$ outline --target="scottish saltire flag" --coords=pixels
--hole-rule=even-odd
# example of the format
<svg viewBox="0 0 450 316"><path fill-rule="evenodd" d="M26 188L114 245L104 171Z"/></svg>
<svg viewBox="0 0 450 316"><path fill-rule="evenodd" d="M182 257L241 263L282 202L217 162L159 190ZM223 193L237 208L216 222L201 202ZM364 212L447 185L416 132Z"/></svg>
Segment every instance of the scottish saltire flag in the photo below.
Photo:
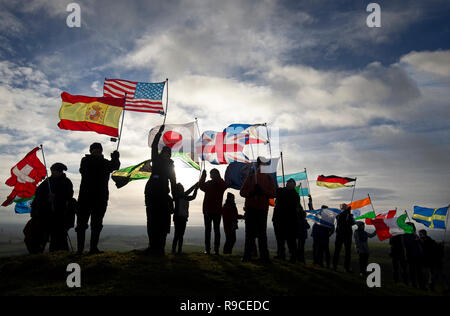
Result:
<svg viewBox="0 0 450 316"><path fill-rule="evenodd" d="M430 228L441 229L446 229L446 224L449 206L444 207L435 209L416 206L414 206L414 213L412 218L416 221Z"/></svg>
<svg viewBox="0 0 450 316"><path fill-rule="evenodd" d="M196 145L196 152L202 161L208 161L212 164L228 164L232 162L238 162L251 163L250 159L245 155L243 151L246 144L247 134L241 134L229 135L223 132L205 131L199 140Z"/></svg>
<svg viewBox="0 0 450 316"><path fill-rule="evenodd" d="M308 182L307 184L307 175L306 171L302 171L304 172L300 172L292 174L288 174L284 176L285 182L292 178L292 179L296 181L296 188L297 194L298 192L300 196L307 196L310 194ZM277 181L279 184L283 184L283 176L277 176Z"/></svg>
<svg viewBox="0 0 450 316"><path fill-rule="evenodd" d="M306 211L307 215L306 218L320 225L325 226L330 228L334 227L334 222L337 215L341 213L341 210L332 208L325 208L327 209L322 209L310 211Z"/></svg>
<svg viewBox="0 0 450 316"><path fill-rule="evenodd" d="M154 113L164 114L162 102L163 93L165 85L165 82L154 83L136 82L119 79L105 79L104 84L104 96L107 97L124 98L126 94L125 106L124 110L139 112Z"/></svg>

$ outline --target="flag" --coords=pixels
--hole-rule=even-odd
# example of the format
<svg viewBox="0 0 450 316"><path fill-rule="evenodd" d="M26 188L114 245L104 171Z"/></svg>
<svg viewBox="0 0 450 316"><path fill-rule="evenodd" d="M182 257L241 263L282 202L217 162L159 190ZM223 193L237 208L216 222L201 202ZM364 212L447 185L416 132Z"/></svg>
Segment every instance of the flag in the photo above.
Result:
<svg viewBox="0 0 450 316"><path fill-rule="evenodd" d="M385 213L381 213L376 215L375 219L387 219L395 217L397 210L389 210L389 211ZM374 218L366 218L365 221L367 225L372 225L371 222L371 220Z"/></svg>
<svg viewBox="0 0 450 316"><path fill-rule="evenodd" d="M144 180L150 178L152 169L151 160L146 160L136 165L124 168L116 171L112 173L111 177L115 184L117 188L121 188L128 184L129 182L137 180ZM181 163L176 165L187 168L193 168L200 171L200 166L191 159L188 155L180 153L175 153L172 157L176 163L179 162Z"/></svg>
<svg viewBox="0 0 450 316"><path fill-rule="evenodd" d="M285 178L285 182L292 178L296 181L296 190L299 194L301 196L307 196L310 194L308 181L307 180L307 176L306 169L305 171L292 174L285 175L284 180ZM284 183L283 182L283 176L279 176L277 178L277 182L280 184Z"/></svg>
<svg viewBox="0 0 450 316"><path fill-rule="evenodd" d="M332 189L344 187L352 187L355 185L345 185L349 182L357 181L356 180L356 179L344 177L334 176L336 175L326 176L320 175L317 179L317 185L320 186L326 187L330 189Z"/></svg>
<svg viewBox="0 0 450 316"><path fill-rule="evenodd" d="M350 203L349 206L351 207L351 211L353 215L355 220L358 220L368 218L374 218L376 217L370 197L367 197L367 198Z"/></svg>
<svg viewBox="0 0 450 316"><path fill-rule="evenodd" d="M115 184L117 188L121 188L130 182L136 180L149 179L151 175L151 160L146 160L136 165L124 168L116 171L112 173L111 177Z"/></svg>
<svg viewBox="0 0 450 316"><path fill-rule="evenodd" d="M184 124L166 124L163 133L159 142L158 147L160 152L164 146L170 147L172 151L172 154L177 153L183 153L189 155L192 160L196 160L195 149L195 143L197 139L197 125L196 121ZM150 130L148 140L148 144L151 148L154 139L160 128L160 126L156 126Z"/></svg>
<svg viewBox="0 0 450 316"><path fill-rule="evenodd" d="M265 137L258 127L265 127L265 124L231 124L226 128L222 131L228 135L247 134L246 144L259 144L261 143L266 144L270 141L267 138L267 131Z"/></svg>
<svg viewBox="0 0 450 316"><path fill-rule="evenodd" d="M126 93L125 110L139 112L164 114L164 110L162 104L162 100L165 82L154 83L136 82L118 79L105 79L104 84L104 97L124 98Z"/></svg>
<svg viewBox="0 0 450 316"><path fill-rule="evenodd" d="M225 174L225 178L224 179L228 187L233 189L240 190L249 174L250 174L256 170L256 163L231 162L227 167ZM276 168L275 171L269 169L268 171L274 171L272 172L260 172L269 174L274 180L276 187L278 187L276 180Z"/></svg>
<svg viewBox="0 0 450 316"><path fill-rule="evenodd" d="M36 147L30 152L18 163L11 169L11 177L5 182L9 186L14 187L14 189L2 205L2 206L6 206L10 205L16 196L24 198L30 198L34 196L37 185L46 177L46 169L42 162L37 158L36 153L40 148Z"/></svg>
<svg viewBox="0 0 450 316"><path fill-rule="evenodd" d="M124 99L108 97L92 97L77 95L71 95L65 92L61 93L62 102L62 106L59 112L60 121L57 126L62 129L77 131L93 131L100 134L108 135L114 137L118 137L118 130L119 122L123 109L124 103Z"/></svg>
<svg viewBox="0 0 450 316"><path fill-rule="evenodd" d="M332 208L325 208L327 209L322 209L310 211L306 211L307 215L306 218L320 225L325 226L330 228L334 228L334 222L337 215L341 213L341 210Z"/></svg>
<svg viewBox="0 0 450 316"><path fill-rule="evenodd" d="M430 228L442 229L446 229L446 224L449 206L444 207L435 209L416 206L414 206L414 213L412 219Z"/></svg>
<svg viewBox="0 0 450 316"><path fill-rule="evenodd" d="M34 196L30 198L20 198L16 197L14 200L14 204L15 202L16 204L14 208L16 214L27 214L31 213L31 205L34 199Z"/></svg>
<svg viewBox="0 0 450 316"><path fill-rule="evenodd" d="M196 152L203 161L208 161L212 164L228 164L232 162L238 162L251 163L250 159L244 154L243 149L246 144L247 134L240 134L228 135L227 133L223 132L205 131L199 140L196 145Z"/></svg>
<svg viewBox="0 0 450 316"><path fill-rule="evenodd" d="M366 220L366 224L368 222L369 225L375 225L376 233L380 241L382 241L393 237L394 236L404 234L410 234L414 232L414 228L406 223L407 214L404 214L398 217L386 218L377 218Z"/></svg>

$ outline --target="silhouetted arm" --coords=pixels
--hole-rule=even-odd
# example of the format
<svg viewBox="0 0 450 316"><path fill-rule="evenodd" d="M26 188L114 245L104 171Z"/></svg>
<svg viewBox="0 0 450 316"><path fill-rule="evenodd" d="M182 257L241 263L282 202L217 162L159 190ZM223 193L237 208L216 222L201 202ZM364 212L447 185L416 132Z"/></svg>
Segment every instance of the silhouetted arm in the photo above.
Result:
<svg viewBox="0 0 450 316"><path fill-rule="evenodd" d="M198 183L194 184L189 190L185 192L185 199L188 201L196 200L195 199L197 195L198 189ZM189 196L192 191L193 191L193 195L191 196Z"/></svg>
<svg viewBox="0 0 450 316"><path fill-rule="evenodd" d="M158 148L159 142L161 138L162 134L163 131L165 126L163 124L160 128L160 129L157 134L156 134L151 146L152 152L152 159L155 159L158 155L159 153Z"/></svg>

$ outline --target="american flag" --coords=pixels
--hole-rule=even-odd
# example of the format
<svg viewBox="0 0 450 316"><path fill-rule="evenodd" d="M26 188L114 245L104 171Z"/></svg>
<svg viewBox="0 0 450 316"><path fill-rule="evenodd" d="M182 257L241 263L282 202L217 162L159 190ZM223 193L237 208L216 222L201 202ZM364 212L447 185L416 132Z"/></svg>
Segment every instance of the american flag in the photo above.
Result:
<svg viewBox="0 0 450 316"><path fill-rule="evenodd" d="M126 101L124 110L139 112L164 114L164 111L162 103L162 99L165 83L166 82L154 83L135 82L131 81L118 79L105 79L104 84L104 96L109 97L124 98L126 93Z"/></svg>
<svg viewBox="0 0 450 316"><path fill-rule="evenodd" d="M223 132L205 131L196 146L196 151L199 155L201 160L209 161L212 164L228 164L235 161L249 163L251 162L243 152L249 134L240 134L228 135L227 133Z"/></svg>

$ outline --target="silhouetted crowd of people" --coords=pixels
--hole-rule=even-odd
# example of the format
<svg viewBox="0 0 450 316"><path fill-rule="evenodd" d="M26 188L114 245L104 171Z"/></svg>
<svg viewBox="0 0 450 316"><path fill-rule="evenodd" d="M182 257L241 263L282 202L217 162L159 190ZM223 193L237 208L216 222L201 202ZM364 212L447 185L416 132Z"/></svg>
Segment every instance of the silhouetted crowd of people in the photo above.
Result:
<svg viewBox="0 0 450 316"><path fill-rule="evenodd" d="M264 158L258 158L255 170L248 175L239 193L245 199L244 214L239 214L233 193L228 193L224 204L223 199L228 187L217 169L211 169L208 182L206 170L202 172L199 182L186 191L182 184L176 182L174 163L171 159L171 149L165 146L159 153L158 146L164 128L163 124L152 144L152 172L145 188L145 199L149 245L145 253L151 255L164 255L172 219L175 229L171 253L182 253L183 241L189 216L189 203L197 198L198 189L204 192L203 211L205 231L205 254L211 254L211 249L217 256L220 252L221 238L220 226L222 219L225 236L223 254L232 254L235 243L239 219L245 220L245 243L242 261L246 262L259 255L261 262L270 262L267 237L267 226L269 206L269 199L276 199L272 218L277 247L275 259L286 260L286 246L291 263L305 263L305 243L310 229L313 242L313 263L321 267L332 268L337 271L341 252L344 247L344 270L351 273L351 252L353 239L359 256L359 273L365 276L369 258L368 239L374 237L375 233L367 233L363 222L355 222L349 206L341 204L341 212L336 218L336 227L329 227L314 222L312 229L306 219L306 213L301 204L295 180L289 179L284 188L277 188L272 176L261 172L261 166L265 163ZM109 198L108 184L111 173L120 168L119 151L112 152L110 160L104 158L101 144L93 143L90 147L90 153L82 158L80 166L81 180L78 200L74 199L73 185L63 172L68 169L63 163L56 163L50 167L51 175L38 186L31 208L31 220L24 229L26 246L31 254L42 253L50 241L49 252L68 250L68 230L74 227L76 215L77 251L80 256L84 251L86 230L91 226L90 254L101 254L98 245ZM414 226L414 233L395 236L390 241L394 280L425 289L430 279L430 290L440 278L449 284L443 270L444 247L428 236L426 230L421 230L417 236L413 222L408 224ZM333 233L335 237L334 254L331 258L329 243ZM308 209L313 210L312 198L309 194ZM211 245L212 231L214 231L213 249ZM329 208L323 204L322 209Z"/></svg>

